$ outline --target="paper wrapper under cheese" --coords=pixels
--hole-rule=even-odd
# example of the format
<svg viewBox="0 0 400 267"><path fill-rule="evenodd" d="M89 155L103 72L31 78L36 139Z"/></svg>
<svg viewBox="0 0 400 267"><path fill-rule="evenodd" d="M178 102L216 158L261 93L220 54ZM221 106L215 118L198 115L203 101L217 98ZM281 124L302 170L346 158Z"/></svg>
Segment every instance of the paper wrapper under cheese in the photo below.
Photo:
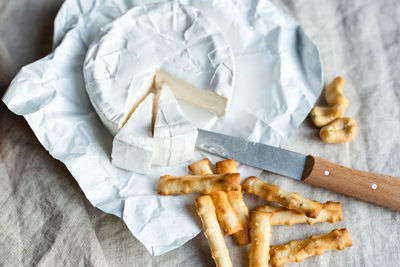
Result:
<svg viewBox="0 0 400 267"><path fill-rule="evenodd" d="M223 191L218 191L216 192L210 193L216 212L217 218L224 233L224 235L230 235L238 232L243 228L239 220L238 214L231 206L228 200L227 193ZM211 166L209 159L206 158L189 165L189 169L194 175L205 174L213 174Z"/></svg>
<svg viewBox="0 0 400 267"><path fill-rule="evenodd" d="M315 219L307 217L303 212L297 210L293 210L282 207L273 207L268 205L256 208L257 211L269 212L273 213L271 220L271 225L290 225L304 223L311 225L315 223L327 222L332 223L339 221L343 219L342 212L341 203L328 201L324 204L319 214Z"/></svg>
<svg viewBox="0 0 400 267"><path fill-rule="evenodd" d="M245 180L242 186L245 192L254 194L267 200L273 202L278 203L289 209L293 209L298 210L306 214L306 216L312 218L316 218L323 206L322 204L317 201L307 199L301 196L297 193L291 193L281 189L274 185L269 184L262 181L256 177L252 176Z"/></svg>
<svg viewBox="0 0 400 267"><path fill-rule="evenodd" d="M162 195L181 194L186 194L196 192L207 194L218 191L236 191L240 189L240 174L234 173L236 174L212 175L213 174L205 175L188 175L177 177L170 176L168 175L160 177L158 185L158 194Z"/></svg>
<svg viewBox="0 0 400 267"><path fill-rule="evenodd" d="M239 216L239 221L244 229L234 234L234 239L238 245L245 245L250 243L249 228L249 212L248 208L243 199L242 191L241 190L237 191L231 191L227 193L228 199L230 204L237 212ZM219 174L229 173L233 173L237 172L237 165L233 159L228 159L216 163L216 172Z"/></svg>
<svg viewBox="0 0 400 267"><path fill-rule="evenodd" d="M203 226L205 235L209 243L211 251L212 256L215 261L217 267L232 267L232 265L226 245L216 217L215 209L210 196L201 196L196 199L197 211L201 219Z"/></svg>
<svg viewBox="0 0 400 267"><path fill-rule="evenodd" d="M270 256L269 254L270 246L271 234L272 236L270 220L272 213L267 213L259 211L250 211L250 228L251 244L249 254L249 267L268 267L268 264Z"/></svg>
<svg viewBox="0 0 400 267"><path fill-rule="evenodd" d="M270 248L270 255L271 257L270 262L272 267L279 267L287 263L292 262L299 262L306 258L310 257L314 255L320 255L329 250L337 249L342 251L344 248L352 246L352 242L349 234L347 228L342 229L336 229L329 233L324 235L316 236L312 236L309 238L302 240L294 240L289 242L289 243L278 246L274 246Z"/></svg>

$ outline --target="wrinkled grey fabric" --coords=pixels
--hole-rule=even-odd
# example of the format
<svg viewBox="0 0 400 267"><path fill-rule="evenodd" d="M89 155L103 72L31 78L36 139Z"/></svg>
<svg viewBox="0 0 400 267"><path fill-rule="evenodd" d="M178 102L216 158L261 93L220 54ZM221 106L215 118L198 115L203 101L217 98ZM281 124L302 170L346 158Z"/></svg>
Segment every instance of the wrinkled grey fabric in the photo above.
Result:
<svg viewBox="0 0 400 267"><path fill-rule="evenodd" d="M73 178L63 164L53 159L39 143L24 119L13 114L0 102L0 266L213 266L207 241L202 233L180 248L159 257L152 257L140 243L133 237L120 219L92 207ZM273 2L298 20L312 40L319 46L322 57L326 84L339 74L346 78L345 93L351 103L345 114L356 119L360 130L352 142L340 145L326 145L319 140L318 131L307 118L285 146L291 150L315 155L352 168L400 177L400 2L396 0L367 1L291 0L282 1L274 0ZM335 228L347 227L353 240L353 246L343 251L333 251L286 266L398 266L400 262L400 213L335 193L320 189L268 173L263 173L267 180L289 191L296 191L307 197L321 201L341 201L345 220L333 225L327 224L284 226L273 227L273 244L280 244L293 239L303 239L312 234L324 234ZM0 94L4 93L8 84L19 68L49 53L51 48L53 21L62 0L0 0ZM227 243L234 266L247 266L247 256L248 248L236 247L230 238L226 238ZM258 204L264 204L263 200L249 197ZM320 104L325 104L321 97Z"/></svg>

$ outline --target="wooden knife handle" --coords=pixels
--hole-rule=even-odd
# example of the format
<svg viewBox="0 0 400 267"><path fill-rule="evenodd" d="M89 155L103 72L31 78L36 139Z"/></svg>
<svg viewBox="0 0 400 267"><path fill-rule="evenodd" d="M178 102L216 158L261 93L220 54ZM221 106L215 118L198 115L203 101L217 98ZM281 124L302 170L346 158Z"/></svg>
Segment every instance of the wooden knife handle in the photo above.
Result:
<svg viewBox="0 0 400 267"><path fill-rule="evenodd" d="M360 171L338 165L323 159L309 155L307 158L303 174L302 181L320 187L380 205L396 210L400 211L400 178L396 178L391 176L383 175Z"/></svg>

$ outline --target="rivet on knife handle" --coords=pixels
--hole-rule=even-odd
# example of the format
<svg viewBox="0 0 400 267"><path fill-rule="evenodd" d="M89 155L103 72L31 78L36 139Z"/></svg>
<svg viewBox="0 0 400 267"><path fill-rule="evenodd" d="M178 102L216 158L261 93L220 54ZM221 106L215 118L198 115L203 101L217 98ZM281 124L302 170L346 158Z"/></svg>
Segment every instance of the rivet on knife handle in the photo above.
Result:
<svg viewBox="0 0 400 267"><path fill-rule="evenodd" d="M338 165L323 159L309 155L306 160L302 181L320 187L357 198L393 209L400 211L400 178L396 178L391 176L383 175L360 171Z"/></svg>

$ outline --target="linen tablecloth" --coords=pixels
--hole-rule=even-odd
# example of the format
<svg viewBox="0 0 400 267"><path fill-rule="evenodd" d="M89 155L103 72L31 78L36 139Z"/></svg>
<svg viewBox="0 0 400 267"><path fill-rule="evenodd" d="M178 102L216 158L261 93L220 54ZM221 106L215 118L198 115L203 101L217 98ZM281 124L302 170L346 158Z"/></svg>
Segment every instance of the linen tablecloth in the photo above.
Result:
<svg viewBox="0 0 400 267"><path fill-rule="evenodd" d="M206 239L202 233L181 247L161 256L152 257L140 243L130 233L121 219L92 207L64 165L51 157L39 143L24 119L12 113L0 101L0 266L214 266ZM281 1L271 1L297 19L311 39L318 45L322 56L325 82L329 82L340 74L346 79L344 91L351 103L345 114L356 119L360 131L351 143L337 145L329 145L322 143L318 136L318 131L307 117L285 147L298 152L315 155L352 168L400 177L400 2L396 0L367 1L293 0ZM354 246L343 251L333 251L286 266L400 266L400 213L348 197L301 183L269 173L262 173L268 181L290 191L296 191L307 197L323 202L329 200L342 202L344 220L333 225L329 224L278 226L273 228L272 244L280 244L293 239L303 239L310 235L327 233L335 228L348 227ZM42 57L51 51L53 20L62 2L58 0L0 0L0 94L4 93L11 79L22 66ZM226 239L234 266L246 266L248 249L235 246L230 237ZM322 97L318 104L325 104ZM261 205L263 200L255 200Z"/></svg>

